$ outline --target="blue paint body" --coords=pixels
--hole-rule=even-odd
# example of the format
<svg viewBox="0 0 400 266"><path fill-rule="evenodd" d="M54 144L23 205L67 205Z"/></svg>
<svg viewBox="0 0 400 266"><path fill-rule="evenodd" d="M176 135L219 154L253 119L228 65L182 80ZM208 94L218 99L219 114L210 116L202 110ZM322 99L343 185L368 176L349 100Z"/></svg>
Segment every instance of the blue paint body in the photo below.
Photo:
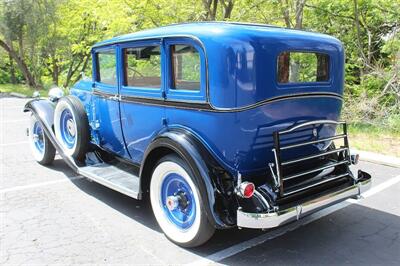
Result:
<svg viewBox="0 0 400 266"><path fill-rule="evenodd" d="M92 142L105 149L137 164L142 164L144 155L149 145L160 133L175 128L184 128L193 133L225 170L234 175L238 171L244 174L267 171L268 162L273 162L272 144L272 133L301 122L319 119L339 120L342 101L344 74L344 53L342 44L335 38L321 34L265 26L224 23L191 23L158 28L117 37L97 44L92 48L93 66L93 80L83 80L74 85L71 94L78 96L84 104L91 126ZM162 86L158 89L123 87L122 74L123 61L121 48L157 44L161 45ZM277 84L277 56L284 51L310 51L328 54L330 58L330 80L323 82ZM192 44L199 52L201 60L201 87L199 92L171 90L171 65L169 51L169 44ZM103 49L116 49L118 85L114 86L106 85L96 81L96 58L95 53ZM159 100L159 104L117 100L93 94L94 90L119 97L128 97L155 100ZM333 135L335 128L330 125L318 129L320 138ZM282 141L287 143L312 138L309 131L292 139ZM288 158L303 155L309 151L303 149L281 155ZM180 106L161 104L176 101L188 103L189 108ZM307 148L323 150L329 142L321 145ZM197 104L210 106L205 109L197 108Z"/></svg>

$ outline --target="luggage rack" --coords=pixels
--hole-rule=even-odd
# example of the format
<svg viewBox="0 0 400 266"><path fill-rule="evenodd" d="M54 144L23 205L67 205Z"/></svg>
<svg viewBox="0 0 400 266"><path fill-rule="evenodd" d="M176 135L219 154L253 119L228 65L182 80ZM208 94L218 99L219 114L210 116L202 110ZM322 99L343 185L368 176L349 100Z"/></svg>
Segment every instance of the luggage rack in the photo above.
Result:
<svg viewBox="0 0 400 266"><path fill-rule="evenodd" d="M336 175L329 175L325 178L300 187L296 186L296 189L287 189L284 182L293 181L297 178L301 177L341 165L347 164L351 164L349 147L347 133L347 126L344 121L322 120L317 120L295 125L285 130L273 132L274 147L272 150L274 154L275 163L270 163L269 166L277 188L281 197L288 196L308 189L320 185L342 178L348 175L348 173L344 173ZM334 136L285 145L286 146L281 146L281 136L297 132L306 127L312 127L313 134L316 139L317 135L316 126L330 125L342 125L343 132ZM324 142L336 140L342 138L345 145L339 148L305 156L289 160L283 161L281 157L281 152L291 149ZM343 154L344 155L342 156L338 156L339 160L331 160L325 164L312 169L308 169L304 171L284 176L283 171L284 168L297 163L310 161L310 160L319 158L323 156L335 154Z"/></svg>

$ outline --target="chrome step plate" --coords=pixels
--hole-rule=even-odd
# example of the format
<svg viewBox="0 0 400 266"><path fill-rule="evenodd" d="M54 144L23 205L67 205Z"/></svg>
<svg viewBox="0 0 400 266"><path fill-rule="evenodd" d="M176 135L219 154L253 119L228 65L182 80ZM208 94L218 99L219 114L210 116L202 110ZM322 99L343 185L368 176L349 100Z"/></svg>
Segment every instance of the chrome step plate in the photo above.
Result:
<svg viewBox="0 0 400 266"><path fill-rule="evenodd" d="M123 170L126 170L122 167L117 166L104 163L99 163L94 165L79 167L78 172L79 174L84 176L91 180L117 191L128 196L138 199L140 195L139 181L139 177L129 172Z"/></svg>

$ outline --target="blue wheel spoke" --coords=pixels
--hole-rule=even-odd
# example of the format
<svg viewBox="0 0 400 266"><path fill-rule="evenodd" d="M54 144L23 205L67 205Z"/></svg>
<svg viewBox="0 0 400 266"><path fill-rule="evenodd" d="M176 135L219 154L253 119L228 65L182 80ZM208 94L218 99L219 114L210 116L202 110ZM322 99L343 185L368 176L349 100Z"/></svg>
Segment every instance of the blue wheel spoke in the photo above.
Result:
<svg viewBox="0 0 400 266"><path fill-rule="evenodd" d="M36 149L41 153L45 152L44 151L44 134L41 126L39 122L37 121L36 121L33 127L33 131L32 133L34 137L34 144Z"/></svg>
<svg viewBox="0 0 400 266"><path fill-rule="evenodd" d="M62 140L65 145L69 148L71 148L74 146L76 139L76 133L75 122L73 118L72 113L67 109L66 109L62 111L60 118L60 128Z"/></svg>

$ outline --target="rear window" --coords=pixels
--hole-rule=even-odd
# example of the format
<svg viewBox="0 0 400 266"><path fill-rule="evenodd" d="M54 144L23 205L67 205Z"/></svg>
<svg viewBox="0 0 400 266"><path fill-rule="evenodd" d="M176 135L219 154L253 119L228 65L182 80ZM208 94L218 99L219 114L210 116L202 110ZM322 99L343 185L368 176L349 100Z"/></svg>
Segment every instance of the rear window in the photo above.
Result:
<svg viewBox="0 0 400 266"><path fill-rule="evenodd" d="M189 45L171 45L172 65L173 79L172 89L181 90L200 91L200 56L198 51L193 46Z"/></svg>
<svg viewBox="0 0 400 266"><path fill-rule="evenodd" d="M277 65L277 77L279 83L294 83L317 82L325 82L329 80L329 57L327 54L306 52L283 52L278 56Z"/></svg>

